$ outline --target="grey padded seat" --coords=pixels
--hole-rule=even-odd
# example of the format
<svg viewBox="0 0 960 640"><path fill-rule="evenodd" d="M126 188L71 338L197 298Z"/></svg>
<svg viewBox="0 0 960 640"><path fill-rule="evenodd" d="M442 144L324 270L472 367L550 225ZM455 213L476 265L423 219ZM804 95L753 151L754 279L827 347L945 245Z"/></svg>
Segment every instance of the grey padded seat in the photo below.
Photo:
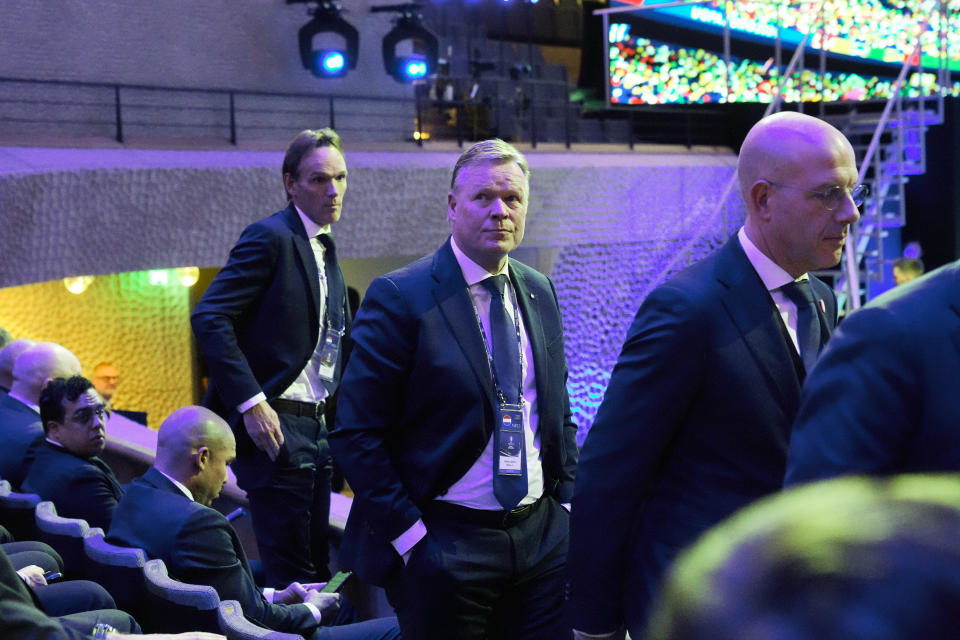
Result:
<svg viewBox="0 0 960 640"><path fill-rule="evenodd" d="M64 561L65 571L70 578L85 577L86 565L83 537L90 528L87 522L81 519L65 518L58 515L54 503L47 501L37 503L35 510L35 521L39 540L48 544L56 550L62 557Z"/></svg>
<svg viewBox="0 0 960 640"><path fill-rule="evenodd" d="M285 633L264 628L253 623L246 618L238 601L234 600L227 600L220 603L218 612L220 628L223 634L227 636L228 640L303 640L301 635Z"/></svg>
<svg viewBox="0 0 960 640"><path fill-rule="evenodd" d="M37 540L37 533L35 521L35 509L41 500L38 494L21 493L13 491L9 481L0 480L0 521L18 541Z"/></svg>
<svg viewBox="0 0 960 640"><path fill-rule="evenodd" d="M132 615L141 625L147 633L153 632L148 605L148 597L145 585L144 569L147 559L145 551L141 549L114 545L105 541L103 529L99 528L91 528L84 534L83 543L87 563L86 576L104 587L114 599L118 608Z"/></svg>
<svg viewBox="0 0 960 640"><path fill-rule="evenodd" d="M146 562L144 569L145 582L150 601L150 625L156 632L169 633L178 633L190 631L204 631L219 633L219 598L215 589L211 586L183 583L169 576L164 562L158 558Z"/></svg>

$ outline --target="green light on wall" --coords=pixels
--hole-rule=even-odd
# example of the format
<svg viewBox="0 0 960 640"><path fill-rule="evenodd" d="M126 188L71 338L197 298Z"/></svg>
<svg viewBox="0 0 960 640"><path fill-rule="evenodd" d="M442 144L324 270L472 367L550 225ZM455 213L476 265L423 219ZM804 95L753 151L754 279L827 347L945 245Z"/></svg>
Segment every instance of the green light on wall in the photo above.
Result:
<svg viewBox="0 0 960 640"><path fill-rule="evenodd" d="M151 286L167 286L169 278L167 270L152 270L148 272L148 280Z"/></svg>

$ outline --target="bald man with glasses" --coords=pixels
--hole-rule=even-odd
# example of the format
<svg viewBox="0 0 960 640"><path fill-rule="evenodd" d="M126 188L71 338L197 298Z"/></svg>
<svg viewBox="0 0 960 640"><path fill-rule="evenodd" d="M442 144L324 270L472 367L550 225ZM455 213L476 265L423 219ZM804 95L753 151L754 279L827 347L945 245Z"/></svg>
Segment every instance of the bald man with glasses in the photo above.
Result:
<svg viewBox="0 0 960 640"><path fill-rule="evenodd" d="M853 148L839 131L819 119L796 113L779 113L759 121L746 136L738 162L738 178L747 213L743 229L712 255L679 273L652 292L643 302L631 326L599 412L581 452L571 514L569 613L578 638L615 638L626 626L635 640L641 639L649 605L656 597L662 577L678 552L706 529L752 501L781 488L791 426L799 404L801 384L837 321L837 304L830 288L807 272L837 265L850 225L856 221L867 189L859 184Z"/></svg>

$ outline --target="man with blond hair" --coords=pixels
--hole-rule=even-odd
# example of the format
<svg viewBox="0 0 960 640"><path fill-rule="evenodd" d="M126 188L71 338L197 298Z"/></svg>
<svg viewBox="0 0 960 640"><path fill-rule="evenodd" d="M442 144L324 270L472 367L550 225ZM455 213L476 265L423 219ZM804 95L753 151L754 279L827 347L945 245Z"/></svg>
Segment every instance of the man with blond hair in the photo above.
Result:
<svg viewBox="0 0 960 640"><path fill-rule="evenodd" d="M577 457L576 434L565 385L567 377L560 309L549 278L509 256L523 239L529 195L529 170L522 154L501 139L478 142L462 154L453 171L447 209L451 236L438 251L372 282L352 329L355 343L344 378L331 446L356 494L341 547L341 558L365 580L385 586L407 638L560 640L571 635L560 614L569 517L567 509Z"/></svg>

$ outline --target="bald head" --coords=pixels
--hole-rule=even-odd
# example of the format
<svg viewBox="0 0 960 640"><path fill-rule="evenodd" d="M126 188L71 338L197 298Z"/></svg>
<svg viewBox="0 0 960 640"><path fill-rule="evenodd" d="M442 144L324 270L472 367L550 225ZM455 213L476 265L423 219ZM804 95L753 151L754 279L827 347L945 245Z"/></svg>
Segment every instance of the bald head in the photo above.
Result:
<svg viewBox="0 0 960 640"><path fill-rule="evenodd" d="M781 182L790 178L803 164L810 153L830 152L833 147L843 151L851 146L842 133L831 125L815 117L795 112L780 112L761 119L748 133L741 148L737 167L740 190L748 204L749 214L749 194L752 186L759 180L769 180Z"/></svg>
<svg viewBox="0 0 960 640"><path fill-rule="evenodd" d="M226 466L235 456L235 441L233 433L225 421L212 411L198 406L186 406L171 413L159 428L156 460L155 465L157 469L176 479L190 489L196 501L208 505L218 495L226 479Z"/></svg>
<svg viewBox="0 0 960 640"><path fill-rule="evenodd" d="M38 401L41 389L46 381L53 378L68 378L82 374L80 362L74 354L64 347L58 344L50 342L40 342L26 349L16 358L13 369L13 383L10 390L35 403Z"/></svg>
<svg viewBox="0 0 960 640"><path fill-rule="evenodd" d="M0 351L0 386L9 390L13 382L13 369L15 361L23 352L36 344L34 340L24 338L13 340L5 345Z"/></svg>
<svg viewBox="0 0 960 640"><path fill-rule="evenodd" d="M822 120L796 112L781 112L762 119L747 133L738 160L738 179L747 213L744 229L751 242L764 254L795 279L810 270L831 268L839 262L849 227L860 217L853 196L858 176L853 148L840 131Z"/></svg>

